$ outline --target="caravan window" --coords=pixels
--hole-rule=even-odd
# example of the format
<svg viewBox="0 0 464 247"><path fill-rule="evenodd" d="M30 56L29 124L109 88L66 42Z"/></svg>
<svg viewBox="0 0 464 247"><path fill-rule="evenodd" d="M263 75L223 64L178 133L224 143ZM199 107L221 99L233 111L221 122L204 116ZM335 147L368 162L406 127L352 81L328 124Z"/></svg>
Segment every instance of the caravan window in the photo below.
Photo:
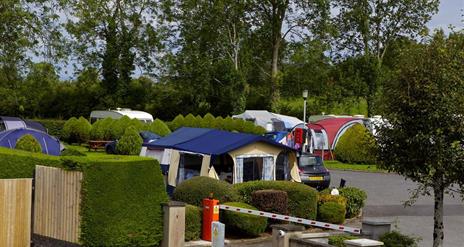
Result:
<svg viewBox="0 0 464 247"><path fill-rule="evenodd" d="M6 129L6 127L3 121L4 120L0 120L0 132L3 131L7 130Z"/></svg>
<svg viewBox="0 0 464 247"><path fill-rule="evenodd" d="M178 184L185 180L187 180L195 176L199 176L200 174L202 164L203 156L186 153L181 153L180 156L179 169L178 176L178 180L177 182Z"/></svg>

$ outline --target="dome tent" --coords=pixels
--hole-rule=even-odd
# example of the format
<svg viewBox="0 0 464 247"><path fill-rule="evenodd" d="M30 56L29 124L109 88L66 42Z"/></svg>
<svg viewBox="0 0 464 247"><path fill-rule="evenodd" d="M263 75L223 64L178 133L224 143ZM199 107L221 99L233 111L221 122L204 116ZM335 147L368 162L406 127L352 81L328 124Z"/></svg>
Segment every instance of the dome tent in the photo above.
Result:
<svg viewBox="0 0 464 247"><path fill-rule="evenodd" d="M14 149L19 138L25 135L29 134L33 136L40 144L42 149L42 153L46 154L51 155L59 156L61 148L59 140L56 138L47 134L47 133L33 129L23 128L19 128L17 129L13 129L0 132L0 146L9 148Z"/></svg>

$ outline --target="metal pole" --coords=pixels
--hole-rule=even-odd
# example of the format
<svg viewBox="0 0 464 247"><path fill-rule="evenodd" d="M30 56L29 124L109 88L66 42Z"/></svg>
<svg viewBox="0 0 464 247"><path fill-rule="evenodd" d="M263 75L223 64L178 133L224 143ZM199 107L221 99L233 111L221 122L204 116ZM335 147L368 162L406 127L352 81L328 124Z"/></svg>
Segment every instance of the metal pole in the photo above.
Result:
<svg viewBox="0 0 464 247"><path fill-rule="evenodd" d="M306 98L304 98L304 106L303 119L305 127L306 129L306 107L307 101L306 103Z"/></svg>

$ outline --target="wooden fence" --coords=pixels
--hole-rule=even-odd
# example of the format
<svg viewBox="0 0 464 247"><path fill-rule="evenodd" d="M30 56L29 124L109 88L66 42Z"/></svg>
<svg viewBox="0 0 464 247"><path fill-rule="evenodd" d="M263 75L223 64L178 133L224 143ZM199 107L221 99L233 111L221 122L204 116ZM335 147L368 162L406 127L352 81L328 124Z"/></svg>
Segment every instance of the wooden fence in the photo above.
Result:
<svg viewBox="0 0 464 247"><path fill-rule="evenodd" d="M36 166L35 182L34 213L34 224L33 233L42 236L69 242L74 243L78 243L79 239L80 223L79 211L80 207L82 172L72 171L66 171L62 169L42 166Z"/></svg>
<svg viewBox="0 0 464 247"><path fill-rule="evenodd" d="M30 246L31 232L31 211L32 189L32 179L0 179L0 246L16 246L20 247L25 246Z"/></svg>

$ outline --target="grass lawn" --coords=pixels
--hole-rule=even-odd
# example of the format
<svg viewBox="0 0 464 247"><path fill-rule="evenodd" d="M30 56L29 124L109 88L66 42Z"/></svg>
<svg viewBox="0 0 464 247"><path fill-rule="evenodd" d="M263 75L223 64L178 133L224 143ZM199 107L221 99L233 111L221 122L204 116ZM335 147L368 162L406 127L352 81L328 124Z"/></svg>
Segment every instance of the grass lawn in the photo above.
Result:
<svg viewBox="0 0 464 247"><path fill-rule="evenodd" d="M116 155L108 154L103 150L94 151L94 150L89 151L88 147L84 146L72 145L66 145L66 147L68 147L72 149L77 150L86 154L88 158L93 158L101 160L110 160L108 161L115 160L129 160L127 161L134 160L138 160L151 159L149 158L143 157L135 155Z"/></svg>
<svg viewBox="0 0 464 247"><path fill-rule="evenodd" d="M328 161L324 161L324 164L327 169L340 170L358 171L373 172L386 172L385 170L379 169L376 165L356 164L343 163L335 160L326 160Z"/></svg>

